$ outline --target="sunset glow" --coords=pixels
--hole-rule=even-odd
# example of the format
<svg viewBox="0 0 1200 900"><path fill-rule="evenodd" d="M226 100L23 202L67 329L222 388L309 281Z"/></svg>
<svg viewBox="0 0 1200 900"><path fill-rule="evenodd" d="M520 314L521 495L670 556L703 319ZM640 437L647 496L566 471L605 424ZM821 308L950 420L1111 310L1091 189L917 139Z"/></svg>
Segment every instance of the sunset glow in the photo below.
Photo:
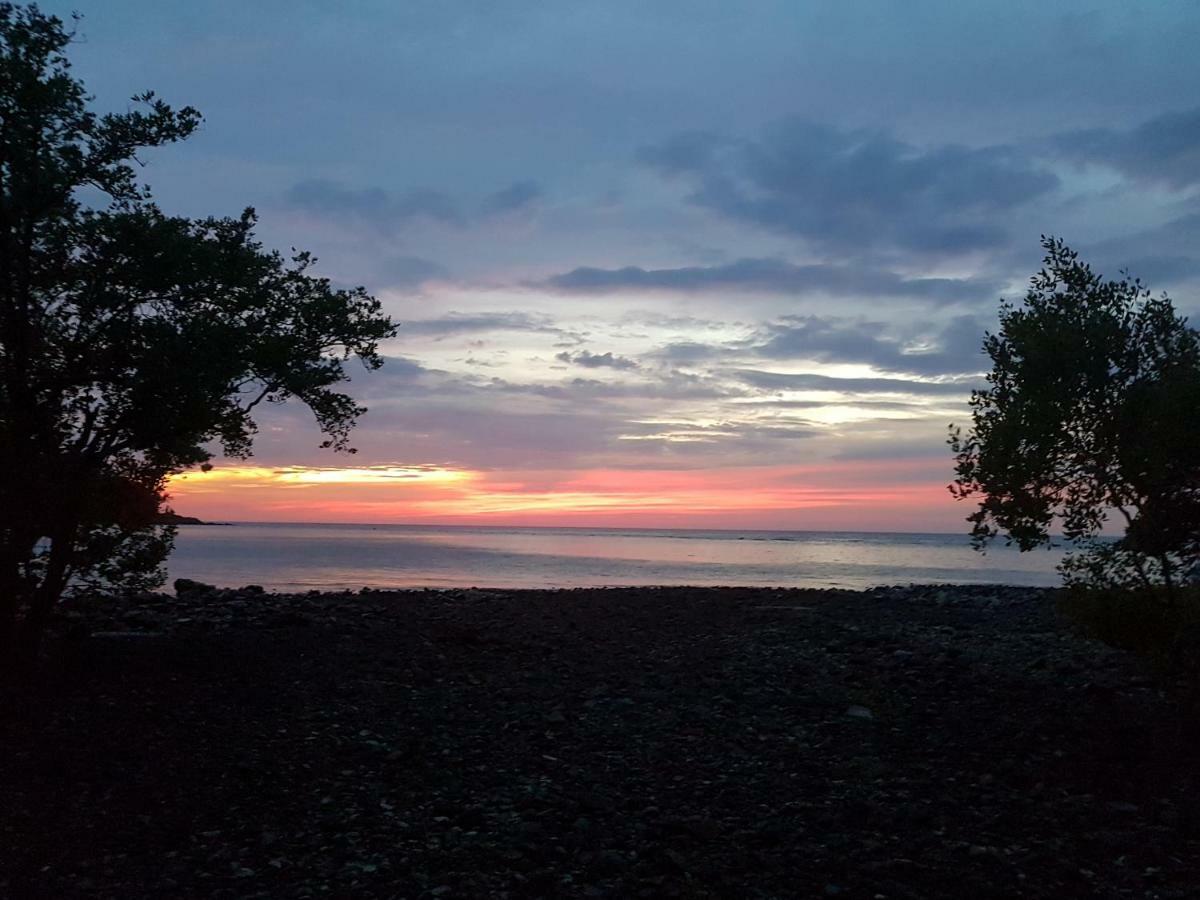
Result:
<svg viewBox="0 0 1200 900"><path fill-rule="evenodd" d="M742 468L714 471L635 471L603 470L563 473L469 471L398 466L363 469L224 467L175 479L170 488L175 507L209 519L238 520L360 522L536 522L542 524L624 523L631 526L676 523L682 516L713 527L720 520L757 521L764 527L846 527L845 516L871 511L885 517L908 514L913 521L931 527L927 498L937 495L937 484L872 485L873 474L862 463L804 467Z"/></svg>
<svg viewBox="0 0 1200 900"><path fill-rule="evenodd" d="M968 398L991 367L980 347L1003 299L1020 300L1041 257L1038 233L1062 234L1103 274L1127 270L1197 313L1196 114L1176 86L1200 81L1200 58L1185 38L1196 17L1187 4L1129 13L1129 4L1103 0L1080 18L1045 3L987 21L987 65L981 65L972 16L921 17L902 4L881 4L868 16L846 5L605 4L603 13L556 4L380 4L352 10L313 8L281 30L278 3L250 4L184 28L171 4L86 2L87 39L72 46L73 65L106 109L151 85L204 113L206 125L180 156L152 154L145 174L168 210L197 218L257 207L265 247L310 249L335 285L363 285L400 326L377 372L349 365L346 392L368 409L351 436L355 457L318 450L323 437L300 402L259 405L253 459L174 479L171 500L178 513L222 520L543 523L963 531L966 513L944 489L953 476L945 429L969 418ZM1171 78L1127 76L1146 58ZM49 7L67 16L76 5L50 0Z"/></svg>

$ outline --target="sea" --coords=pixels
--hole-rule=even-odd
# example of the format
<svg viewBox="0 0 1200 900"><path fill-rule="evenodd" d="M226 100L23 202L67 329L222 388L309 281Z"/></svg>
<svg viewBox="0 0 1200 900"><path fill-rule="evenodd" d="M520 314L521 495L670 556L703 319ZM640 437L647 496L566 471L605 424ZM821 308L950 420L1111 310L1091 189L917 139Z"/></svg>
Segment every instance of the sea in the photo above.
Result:
<svg viewBox="0 0 1200 900"><path fill-rule="evenodd" d="M1051 586L1060 582L1055 568L1063 553L1058 549L1022 553L998 543L984 554L972 550L966 535L853 532L691 530L248 523L181 527L168 568L170 578L188 578L226 588L255 584L280 592L404 588L553 588L667 585L719 585L862 589L876 586L931 583Z"/></svg>

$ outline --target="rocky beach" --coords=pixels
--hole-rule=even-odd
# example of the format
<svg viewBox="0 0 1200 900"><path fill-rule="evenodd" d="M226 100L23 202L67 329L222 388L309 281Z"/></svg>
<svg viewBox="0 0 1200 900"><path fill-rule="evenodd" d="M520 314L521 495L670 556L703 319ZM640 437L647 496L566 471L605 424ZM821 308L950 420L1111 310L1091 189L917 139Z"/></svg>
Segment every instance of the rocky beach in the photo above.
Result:
<svg viewBox="0 0 1200 900"><path fill-rule="evenodd" d="M1194 743L1168 691L1131 656L1080 636L1056 611L1053 590L994 587L893 587L864 591L662 588L544 591L467 590L285 595L182 584L179 593L64 606L39 685L0 692L0 895L15 897L825 897L868 898L1103 897L1200 897L1200 780Z"/></svg>

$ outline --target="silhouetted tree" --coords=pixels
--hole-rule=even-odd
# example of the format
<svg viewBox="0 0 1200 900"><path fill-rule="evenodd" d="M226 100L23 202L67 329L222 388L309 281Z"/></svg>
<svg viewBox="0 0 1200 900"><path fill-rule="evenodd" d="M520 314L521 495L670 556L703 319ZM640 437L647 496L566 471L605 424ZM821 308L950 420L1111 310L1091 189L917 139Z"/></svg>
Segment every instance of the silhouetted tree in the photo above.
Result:
<svg viewBox="0 0 1200 900"><path fill-rule="evenodd" d="M950 489L958 498L980 497L978 510L968 518L977 550L1002 532L1023 551L1050 543L1050 529L1057 526L1077 548L1061 565L1066 583L1095 586L1166 585L1169 591L1200 558L1200 442L1195 421L1200 405L1200 336L1174 309L1168 296L1154 297L1136 280L1103 281L1060 240L1042 237L1046 258L1021 306L1002 304L999 334L986 334L983 346L993 364L986 389L972 392L972 429L965 435L952 425L950 443L956 455L956 480ZM1103 539L1101 530L1113 518L1126 529L1118 541Z"/></svg>
<svg viewBox="0 0 1200 900"><path fill-rule="evenodd" d="M361 289L339 290L309 273L313 258L301 252L288 259L266 250L254 239L255 213L248 209L238 218L190 220L161 213L134 175L137 152L187 138L201 120L192 107L175 110L149 93L136 97L134 111L97 116L64 55L71 38L62 21L35 8L0 2L0 655L33 652L47 618L63 591L80 587L139 588L161 583L161 568L175 533L153 524L164 503L167 477L210 460L212 445L235 457L249 455L255 428L251 413L258 404L297 397L312 410L329 446L342 451L361 407L334 387L346 378L342 362L355 355L371 370L381 364L376 342L395 333L378 302Z"/></svg>

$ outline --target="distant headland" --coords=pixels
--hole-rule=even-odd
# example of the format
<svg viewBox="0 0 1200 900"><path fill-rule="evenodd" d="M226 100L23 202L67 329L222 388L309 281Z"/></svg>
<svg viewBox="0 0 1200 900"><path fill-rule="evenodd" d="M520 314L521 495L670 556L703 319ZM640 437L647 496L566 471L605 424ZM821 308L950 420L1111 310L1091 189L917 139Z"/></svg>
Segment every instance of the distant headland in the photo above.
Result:
<svg viewBox="0 0 1200 900"><path fill-rule="evenodd" d="M155 519L155 524L166 525L208 525L212 524L195 517L180 515L170 511L158 513Z"/></svg>

